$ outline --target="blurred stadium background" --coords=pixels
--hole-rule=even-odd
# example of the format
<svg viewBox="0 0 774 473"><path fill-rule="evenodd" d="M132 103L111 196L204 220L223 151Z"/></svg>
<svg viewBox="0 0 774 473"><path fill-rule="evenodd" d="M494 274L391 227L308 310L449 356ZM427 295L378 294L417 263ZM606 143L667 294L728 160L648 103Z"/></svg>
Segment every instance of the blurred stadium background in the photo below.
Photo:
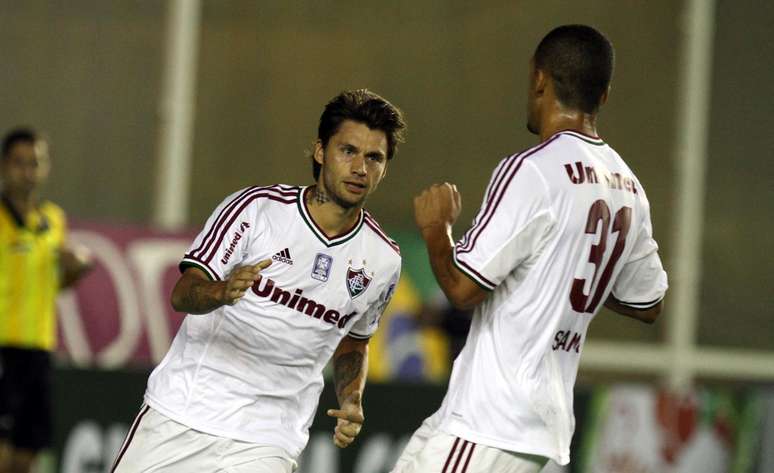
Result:
<svg viewBox="0 0 774 473"><path fill-rule="evenodd" d="M774 472L774 403L773 176L774 3L750 0L532 1L471 2L452 0L390 1L106 0L0 0L0 130L27 123L44 131L50 140L53 170L44 194L68 211L72 237L94 251L99 267L76 289L60 297L60 345L55 389L56 447L47 456L44 472L95 473L106 471L140 402L148 371L162 357L181 319L166 303L178 260L196 230L223 196L248 184L311 183L310 166L303 152L311 146L323 104L342 89L368 87L405 109L409 123L408 138L368 207L402 246L405 262L402 282L372 346L370 382L366 392L366 429L354 448L339 452L330 442L331 421L318 417L301 465L302 473L385 473L410 433L441 401L459 326L441 323L447 307L434 282L412 223L411 197L425 185L444 180L456 183L464 196L461 222L471 221L496 161L535 142L524 126L527 62L541 36L562 23L588 23L608 34L618 52L611 98L601 115L600 134L626 158L649 192L656 234L671 281L665 313L655 326L640 325L603 311L595 319L584 347L576 404L578 423L571 466L563 470L550 464L546 472ZM327 388L320 405L329 405L334 397Z"/></svg>

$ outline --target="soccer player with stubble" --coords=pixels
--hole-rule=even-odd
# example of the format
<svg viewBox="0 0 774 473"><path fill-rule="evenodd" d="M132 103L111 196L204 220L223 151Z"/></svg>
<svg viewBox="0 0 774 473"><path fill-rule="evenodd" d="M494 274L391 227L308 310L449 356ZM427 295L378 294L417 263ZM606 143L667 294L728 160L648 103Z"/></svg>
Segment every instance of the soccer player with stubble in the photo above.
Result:
<svg viewBox="0 0 774 473"><path fill-rule="evenodd" d="M588 26L570 25L556 28L543 38L530 61L527 122L529 131L541 137L539 145L501 160L493 173L480 210L471 227L456 244L452 240L452 227L460 212L461 201L455 185L447 183L430 187L415 198L415 219L428 248L433 273L450 301L458 307L476 307L465 347L455 361L447 393L439 410L425 421L413 435L392 473L537 473L549 458L567 465L571 438L574 430L573 389L589 323L603 304L617 313L652 324L660 312L668 282L652 234L649 205L643 187L621 157L597 135L597 113L608 97L614 62L613 46L601 33Z"/></svg>
<svg viewBox="0 0 774 473"><path fill-rule="evenodd" d="M401 264L399 249L362 206L385 176L388 162L394 156L405 126L400 110L367 89L343 92L328 103L321 116L312 161L315 185L307 187L280 185L244 188L225 199L215 210L181 262L182 274L171 296L173 308L188 314L165 357L150 376L143 406L117 456L112 472L174 472L289 473L296 469L296 460L304 447L323 386L322 370L332 357L338 408L326 412L337 420L332 442L343 449L356 438L364 421L362 402L366 375L369 337L373 334L398 282Z"/></svg>

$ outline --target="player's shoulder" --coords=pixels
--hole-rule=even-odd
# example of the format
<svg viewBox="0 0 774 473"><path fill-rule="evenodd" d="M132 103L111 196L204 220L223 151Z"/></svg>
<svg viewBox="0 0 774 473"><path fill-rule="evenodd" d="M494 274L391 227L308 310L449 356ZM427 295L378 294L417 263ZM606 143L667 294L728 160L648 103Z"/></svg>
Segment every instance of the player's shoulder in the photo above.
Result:
<svg viewBox="0 0 774 473"><path fill-rule="evenodd" d="M400 248L396 241L387 234L371 213L367 210L363 209L363 230L368 233L376 246L383 249L386 253L390 255L400 264L401 255L400 252Z"/></svg>
<svg viewBox="0 0 774 473"><path fill-rule="evenodd" d="M231 208L256 208L267 205L276 205L280 206L295 205L298 200L301 187L283 184L275 184L264 186L251 186L240 189L226 197L220 205Z"/></svg>
<svg viewBox="0 0 774 473"><path fill-rule="evenodd" d="M545 180L544 177L545 172L544 168L548 160L543 159L543 155L550 153L549 146L555 141L551 139L512 154L502 159L494 170L492 179L490 182L490 191L495 195L503 189L515 186L523 187L525 183L531 183L536 184Z"/></svg>
<svg viewBox="0 0 774 473"><path fill-rule="evenodd" d="M607 155L616 153L601 138L584 134L573 130L563 130L554 134L544 141L536 145L516 153L504 159L501 166L519 170L527 170L522 172L523 175L531 174L547 178L554 174L557 162L563 163L567 160L576 160L582 149L589 150L593 153L600 152Z"/></svg>
<svg viewBox="0 0 774 473"><path fill-rule="evenodd" d="M58 205L51 201L46 200L40 203L39 208L40 212L52 223L59 225L63 224L66 220L66 214L64 210Z"/></svg>
<svg viewBox="0 0 774 473"><path fill-rule="evenodd" d="M516 152L502 159L499 163L495 172L504 174L513 173L527 167L531 167L537 171L541 166L541 161L545 162L545 160L540 158L556 154L558 148L557 143L560 137L559 134L555 134L547 140Z"/></svg>
<svg viewBox="0 0 774 473"><path fill-rule="evenodd" d="M599 137L585 134L572 130L563 130L554 134L546 140L522 153L524 156L528 155L535 158L546 158L551 157L560 159L569 156L576 156L579 148L588 148L596 150L600 150L610 149L607 143ZM541 160L536 159L532 161L539 165ZM542 159L543 162L551 160L549 159Z"/></svg>

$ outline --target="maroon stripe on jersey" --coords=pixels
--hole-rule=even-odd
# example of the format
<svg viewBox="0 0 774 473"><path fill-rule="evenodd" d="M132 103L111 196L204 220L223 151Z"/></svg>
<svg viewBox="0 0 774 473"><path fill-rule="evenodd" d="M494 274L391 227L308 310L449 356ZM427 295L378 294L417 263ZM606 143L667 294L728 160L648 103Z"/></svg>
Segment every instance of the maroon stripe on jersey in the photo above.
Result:
<svg viewBox="0 0 774 473"><path fill-rule="evenodd" d="M365 223L383 240L395 251L400 255L400 249L396 242L392 240L379 228L377 223L366 217L365 219Z"/></svg>
<svg viewBox="0 0 774 473"><path fill-rule="evenodd" d="M471 251L477 236L481 233L497 207L493 203L507 188L507 184L503 187L503 183L509 175L518 171L524 158L538 150L558 136L554 136L549 141L528 149L522 152L511 156L507 164L503 165L496 177L497 182L493 182L492 189L487 192L487 202L483 211L477 216L475 225L464 235L463 241L458 247L458 251L467 252ZM483 223L483 227L479 228ZM511 170L515 167L515 170Z"/></svg>
<svg viewBox="0 0 774 473"><path fill-rule="evenodd" d="M476 241L493 216L497 208L495 202L499 202L498 195L506 193L507 187L503 186L502 188L498 188L493 194L491 199L487 203L482 216L477 222L478 226L474 229L471 229L466 247L457 249L457 253L464 253L472 251ZM500 183L501 184L506 181L508 175L517 173L526 157L521 155L510 164Z"/></svg>
<svg viewBox="0 0 774 473"><path fill-rule="evenodd" d="M257 189L257 187L253 186L246 189L242 192L224 207L218 215L199 246L195 249L190 252L192 254L196 253L202 250L204 246L208 241L211 236L217 227L219 223L224 216L242 197L251 192Z"/></svg>
<svg viewBox="0 0 774 473"><path fill-rule="evenodd" d="M398 248L397 242L388 236L386 232L384 231L382 227L371 214L366 210L364 213L366 220L371 222L375 226L374 230L381 234L385 238L393 245Z"/></svg>
<svg viewBox="0 0 774 473"><path fill-rule="evenodd" d="M476 446L476 444L471 442L471 447L468 454L467 458L460 473L466 473L469 464L474 450Z"/></svg>
<svg viewBox="0 0 774 473"><path fill-rule="evenodd" d="M469 444L469 442L465 440L454 464L453 470L452 468L451 473L456 473L459 465L467 447Z"/></svg>
<svg viewBox="0 0 774 473"><path fill-rule="evenodd" d="M130 444L135 434L140 422L145 414L147 413L150 408L149 406L145 406L145 408L141 410L131 427L123 444L114 462L110 471L112 473L114 472L126 451L127 451Z"/></svg>
<svg viewBox="0 0 774 473"><path fill-rule="evenodd" d="M459 249L470 250L466 247L471 244L472 239L477 229L482 223L487 216L493 201L499 193L503 182L505 178L516 163L518 163L520 157L533 148L527 150L510 156L502 166L500 166L487 190L484 210L480 212L476 217L474 225L467 231L459 245Z"/></svg>
<svg viewBox="0 0 774 473"><path fill-rule="evenodd" d="M472 234L481 223L485 215L494 196L498 191L504 175L505 176L512 165L522 153L518 153L507 157L495 172L493 177L486 191L485 198L486 205L484 212L480 212L477 216L473 225L463 236L462 240L459 243L459 248L465 248L470 241L470 237Z"/></svg>
<svg viewBox="0 0 774 473"><path fill-rule="evenodd" d="M460 439L457 436L445 463L443 469L441 473L447 473L447 469L450 462L455 452L458 445Z"/></svg>
<svg viewBox="0 0 774 473"><path fill-rule="evenodd" d="M194 263L201 266L208 271L209 271L216 281L220 281L221 279L220 275L211 267L206 263L200 259L190 254L185 254L183 262L180 264L185 263L186 259L195 262L193 263L188 263L193 266Z"/></svg>
<svg viewBox="0 0 774 473"><path fill-rule="evenodd" d="M496 170L496 174L492 181L492 185L489 186L485 195L485 199L488 203L492 198L493 191L495 187L495 181L501 181L504 169L516 158L523 153L523 151L518 153L513 154L506 158L502 164Z"/></svg>
<svg viewBox="0 0 774 473"><path fill-rule="evenodd" d="M288 200L277 197L275 195L263 192L259 192L251 195L244 200L241 206L236 211L231 213L231 217L226 224L218 228L221 228L218 239L208 255L204 259L204 263L209 263L213 258L224 238L228 230L237 218L248 205L254 200L258 198L265 198L287 204L295 204L298 199Z"/></svg>
<svg viewBox="0 0 774 473"><path fill-rule="evenodd" d="M523 163L528 157L541 150L558 138L561 135L554 135L554 137L525 153L523 155L513 170L509 172L502 188L495 199L487 204L487 209L488 215L483 221L481 226L476 234L471 240L467 248L462 249L458 249L457 253L468 253L473 249L478 238L491 220L491 219L505 194L510 183L521 167Z"/></svg>
<svg viewBox="0 0 774 473"><path fill-rule="evenodd" d="M261 191L272 192L283 197L296 197L299 191L287 191L279 189L277 185L265 187L252 186L241 193L230 202L223 208L198 247L189 253L201 257L208 251L219 228L228 217L232 210L238 206L240 202L249 197L249 194Z"/></svg>
<svg viewBox="0 0 774 473"><path fill-rule="evenodd" d="M376 230L377 230L394 245L397 247L397 242L393 239L389 237L382 227L370 212L364 210L364 214L367 219L376 226Z"/></svg>
<svg viewBox="0 0 774 473"><path fill-rule="evenodd" d="M484 283L492 287L492 290L497 285L490 281L482 275L476 270L467 263L461 260L457 257L455 259L457 263L463 267L468 271L472 273Z"/></svg>
<svg viewBox="0 0 774 473"><path fill-rule="evenodd" d="M197 256L202 257L209 251L215 237L222 226L233 210L242 202L258 192L273 193L272 195L293 197L297 197L297 191L293 192L285 192L275 189L276 186L270 186L268 187L253 187L230 202L220 213L215 223L211 226L209 231L203 240L199 248L191 252L192 255L198 253ZM284 202L282 199L278 201Z"/></svg>
<svg viewBox="0 0 774 473"><path fill-rule="evenodd" d="M279 202L286 204L293 204L297 203L298 199L296 198L289 198L291 199L278 197L268 194L262 194L257 197L265 197L271 200Z"/></svg>
<svg viewBox="0 0 774 473"><path fill-rule="evenodd" d="M586 133L576 130L565 129L557 133L572 133L584 136L585 137L597 140L603 140L599 136L591 134Z"/></svg>
<svg viewBox="0 0 774 473"><path fill-rule="evenodd" d="M218 248L221 244L227 232L244 209L254 200L258 198L265 198L287 204L293 204L297 202L297 199L289 200L282 199L272 194L264 192L257 192L245 198L241 206L236 211L231 213L231 217L225 225L224 225L215 244L205 259L204 257L204 262L209 263L213 258Z"/></svg>
<svg viewBox="0 0 774 473"><path fill-rule="evenodd" d="M297 195L298 193L299 188L298 186L294 186L281 184L274 184L274 185L264 187L267 189L272 188L276 188L280 190L281 191L285 191L290 193L293 195Z"/></svg>

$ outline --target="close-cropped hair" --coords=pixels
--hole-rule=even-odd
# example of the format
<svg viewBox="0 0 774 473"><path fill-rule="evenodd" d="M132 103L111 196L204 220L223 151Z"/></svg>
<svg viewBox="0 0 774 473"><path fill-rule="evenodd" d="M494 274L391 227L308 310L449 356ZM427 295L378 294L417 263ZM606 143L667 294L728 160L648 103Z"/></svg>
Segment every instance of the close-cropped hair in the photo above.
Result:
<svg viewBox="0 0 774 473"><path fill-rule="evenodd" d="M558 99L567 107L589 113L594 113L598 110L602 97L609 88L614 67L614 50L610 41L598 30L586 25L564 25L556 28L547 34L538 45L534 55L535 68L547 72L552 78Z"/></svg>

